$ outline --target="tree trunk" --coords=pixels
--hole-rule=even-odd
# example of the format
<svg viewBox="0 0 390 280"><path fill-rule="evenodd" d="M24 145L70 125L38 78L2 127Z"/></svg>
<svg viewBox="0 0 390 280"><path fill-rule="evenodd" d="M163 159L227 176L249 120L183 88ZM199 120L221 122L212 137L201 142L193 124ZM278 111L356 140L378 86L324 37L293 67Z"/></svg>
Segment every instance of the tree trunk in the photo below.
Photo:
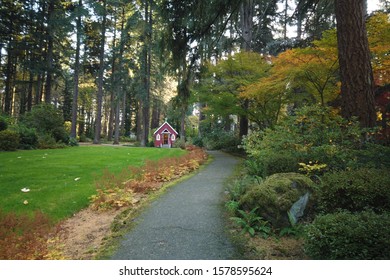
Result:
<svg viewBox="0 0 390 280"><path fill-rule="evenodd" d="M142 121L143 131L141 141L141 146L147 146L148 142L150 127L150 90L151 68L151 46L152 42L151 38L153 21L152 23L152 13L150 0L145 0L145 20L147 21L145 33L144 60L144 85L145 95L143 99L142 106Z"/></svg>
<svg viewBox="0 0 390 280"><path fill-rule="evenodd" d="M253 33L252 35L253 24L254 4L253 0L244 0L241 7L241 22L242 38L242 42L241 46L243 50L248 51L252 50L252 45Z"/></svg>
<svg viewBox="0 0 390 280"><path fill-rule="evenodd" d="M288 0L285 0L285 8L284 12L283 29L283 36L285 41L287 38L287 34L288 18L288 10L289 6L288 4Z"/></svg>
<svg viewBox="0 0 390 280"><path fill-rule="evenodd" d="M104 65L105 38L106 28L107 11L106 10L106 0L104 0L103 3L103 16L102 20L101 29L102 34L101 36L100 55L99 59L100 61L99 66L98 81L97 104L97 108L95 124L95 135L93 143L96 144L100 144L100 138L102 125L101 120L102 122L102 115L103 87Z"/></svg>
<svg viewBox="0 0 390 280"><path fill-rule="evenodd" d="M114 87L118 90L116 90L115 111L115 119L114 140L114 144L119 144L120 128L120 111L122 96L125 95L123 91L124 87L123 70L123 64L124 46L127 36L124 30L125 24L125 11L122 7L121 27L120 32L121 36L120 40L119 51L118 72Z"/></svg>
<svg viewBox="0 0 390 280"><path fill-rule="evenodd" d="M154 98L153 101L152 117L151 120L151 128L154 129L158 128L160 124L160 112L161 106L160 101L156 98Z"/></svg>
<svg viewBox="0 0 390 280"><path fill-rule="evenodd" d="M136 119L136 140L140 142L142 141L142 109L141 111L142 106L141 101L137 102L136 100L136 109L135 113Z"/></svg>
<svg viewBox="0 0 390 280"><path fill-rule="evenodd" d="M14 69L13 64L13 60L12 41L10 41L9 44L7 52L7 60L6 75L5 88L4 109L4 113L10 115L12 110L12 106L13 86L13 80L14 76L13 69Z"/></svg>
<svg viewBox="0 0 390 280"><path fill-rule="evenodd" d="M76 25L76 33L77 31L76 47L75 66L74 73L74 90L73 94L72 113L71 138L76 138L77 134L77 118L78 104L79 82L80 59L80 55L81 35L81 18L82 0L79 0L78 8L77 11L78 13Z"/></svg>
<svg viewBox="0 0 390 280"><path fill-rule="evenodd" d="M251 51L252 49L253 33L252 35L253 24L254 4L254 0L244 0L241 7L241 18L242 40L242 46L241 46L244 51ZM248 134L249 121L245 113L239 116L240 121L239 126L240 126L239 131L240 138ZM243 112L247 111L249 106L249 102L245 101L242 105Z"/></svg>
<svg viewBox="0 0 390 280"><path fill-rule="evenodd" d="M114 140L113 144L117 145L119 144L120 128L120 99L118 96L115 105L115 123L114 136Z"/></svg>
<svg viewBox="0 0 390 280"><path fill-rule="evenodd" d="M341 83L341 106L342 116L348 119L356 116L363 127L373 127L376 123L376 115L374 101L374 92L373 88L374 84L366 29L365 19L364 4L365 0L347 0L339 1L335 0L335 6L337 25L337 32Z"/></svg>
<svg viewBox="0 0 390 280"><path fill-rule="evenodd" d="M108 127L107 140L111 142L114 132L114 126L115 118L116 114L115 93L118 94L116 91L118 84L117 86L118 81L117 76L118 76L116 64L117 57L116 50L117 30L115 27L113 32L112 59L112 64L111 69L112 73L111 78L111 83L112 83L111 87L110 102L109 100L110 105L109 118L108 123ZM114 16L114 26L117 26L117 12L115 7Z"/></svg>
<svg viewBox="0 0 390 280"><path fill-rule="evenodd" d="M53 32L54 34L53 25L53 20L55 5L55 0L51 0L49 3L48 10L47 34L48 40L47 44L46 63L47 63L46 68L46 72L45 97L45 103L50 104L51 100L52 76L53 77L52 73L53 71L53 51L54 37Z"/></svg>
<svg viewBox="0 0 390 280"><path fill-rule="evenodd" d="M33 97L33 87L34 79L34 75L30 70L29 77L28 91L27 106L27 110L28 112L31 111L32 107Z"/></svg>
<svg viewBox="0 0 390 280"><path fill-rule="evenodd" d="M299 11L298 10L297 17L297 26L296 24L297 30L297 40L301 40L302 38L302 30L303 14Z"/></svg>

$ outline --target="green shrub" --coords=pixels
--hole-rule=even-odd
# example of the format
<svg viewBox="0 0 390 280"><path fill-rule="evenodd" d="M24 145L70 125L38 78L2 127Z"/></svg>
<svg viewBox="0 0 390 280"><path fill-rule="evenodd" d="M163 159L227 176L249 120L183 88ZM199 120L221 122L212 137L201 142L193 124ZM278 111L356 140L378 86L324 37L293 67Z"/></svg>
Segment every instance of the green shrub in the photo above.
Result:
<svg viewBox="0 0 390 280"><path fill-rule="evenodd" d="M322 178L322 185L319 192L319 206L327 213L336 211L342 209L354 212L361 211L367 209L371 209L377 212L390 211L390 169L375 169L363 168L358 170L342 171L325 174Z"/></svg>
<svg viewBox="0 0 390 280"><path fill-rule="evenodd" d="M34 128L39 136L39 144L40 148L55 148L59 145L56 143L68 144L69 140L69 136L65 129L63 116L61 111L57 109L53 106L48 104L41 104L33 107L31 111L26 114L21 120L22 124L27 127ZM54 142L52 141L54 138Z"/></svg>
<svg viewBox="0 0 390 280"><path fill-rule="evenodd" d="M305 246L306 254L314 259L351 259L355 260L374 259L390 259L390 216L388 212L379 215L369 211L366 211L354 214L346 212L342 212L318 216L306 229L306 239Z"/></svg>
<svg viewBox="0 0 390 280"><path fill-rule="evenodd" d="M38 144L38 137L34 128L29 128L23 125L19 125L18 130L18 131L20 138L19 148L22 149L32 149L37 148Z"/></svg>
<svg viewBox="0 0 390 280"><path fill-rule="evenodd" d="M194 137L192 139L192 144L199 147L204 147L203 138L198 136Z"/></svg>
<svg viewBox="0 0 390 280"><path fill-rule="evenodd" d="M0 131L6 130L8 127L8 123L5 117L0 116Z"/></svg>
<svg viewBox="0 0 390 280"><path fill-rule="evenodd" d="M372 168L390 168L390 147L372 143L366 143L366 145L356 153L356 156L359 167L364 166Z"/></svg>
<svg viewBox="0 0 390 280"><path fill-rule="evenodd" d="M206 133L205 134L202 140L202 143L205 148L209 150L218 150L222 149L227 150L236 150L238 146L239 146L241 142L237 136L234 133L225 131L221 129L217 129L217 130Z"/></svg>
<svg viewBox="0 0 390 280"><path fill-rule="evenodd" d="M253 132L244 139L243 146L250 159L263 163L262 172L271 174L278 171L279 166L286 171L292 171L301 163L317 162L321 164L326 164L328 170L344 170L368 165L375 166L389 164L390 148L370 143L370 138L362 136L368 135L366 129L360 129L358 121L349 121L345 120L335 113L329 108L319 108L315 106L310 106L298 110L294 116L290 116L282 121L272 129L267 129L263 131ZM374 157L377 152L380 158ZM380 160L384 162L379 164ZM270 168L270 172L266 170Z"/></svg>
<svg viewBox="0 0 390 280"><path fill-rule="evenodd" d="M47 104L41 104L33 107L32 110L25 115L22 120L26 125L26 126L35 128L39 134L51 133L55 129L59 127L64 127L64 120L61 111L56 109L54 106Z"/></svg>
<svg viewBox="0 0 390 280"><path fill-rule="evenodd" d="M173 145L174 149L175 148L185 149L186 143L184 139L178 138L177 138Z"/></svg>
<svg viewBox="0 0 390 280"><path fill-rule="evenodd" d="M250 171L250 175L255 175L263 177L267 177L277 173L281 173L298 172L299 166L298 164L299 160L291 154L285 153L280 153L271 152L265 153L260 158L256 159L249 159L246 164Z"/></svg>
<svg viewBox="0 0 390 280"><path fill-rule="evenodd" d="M18 148L19 144L19 135L17 132L9 130L2 130L4 131L0 131L0 150L7 151L14 151Z"/></svg>
<svg viewBox="0 0 390 280"><path fill-rule="evenodd" d="M56 140L53 136L49 134L44 134L46 135L39 135L38 140L38 148L41 149L52 149L63 148L67 146L63 143L60 143L56 142Z"/></svg>
<svg viewBox="0 0 390 280"><path fill-rule="evenodd" d="M79 146L79 143L76 138L69 138L69 146L75 147L73 146Z"/></svg>
<svg viewBox="0 0 390 280"><path fill-rule="evenodd" d="M61 126L57 126L59 127L55 127L51 132L52 137L53 136L56 141L56 142L60 142L64 144L68 144L69 142L69 136L67 132L66 131L65 127Z"/></svg>
<svg viewBox="0 0 390 280"><path fill-rule="evenodd" d="M290 225L288 213L294 203L307 193L314 194L314 184L309 178L301 174L293 173L279 173L271 176L259 184L253 184L242 197L240 201L241 208L248 211L257 208L257 215L263 217L271 223L274 228L281 229ZM306 215L311 212L312 207L315 196L311 195L310 200L307 206L304 214Z"/></svg>
<svg viewBox="0 0 390 280"><path fill-rule="evenodd" d="M258 177L252 176L244 176L244 177L233 181L228 185L227 190L230 200L236 201L240 200L240 199L251 186L258 184L262 181L262 179Z"/></svg>

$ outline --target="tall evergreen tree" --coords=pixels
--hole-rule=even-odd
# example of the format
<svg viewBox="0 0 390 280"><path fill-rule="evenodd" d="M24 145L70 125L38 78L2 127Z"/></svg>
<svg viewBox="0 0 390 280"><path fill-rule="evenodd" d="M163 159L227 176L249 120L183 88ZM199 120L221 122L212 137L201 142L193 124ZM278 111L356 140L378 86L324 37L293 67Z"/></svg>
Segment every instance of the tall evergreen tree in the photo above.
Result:
<svg viewBox="0 0 390 280"><path fill-rule="evenodd" d="M76 48L74 68L74 76L73 81L74 85L73 92L72 115L71 134L70 132L71 137L76 138L77 134L78 105L79 87L80 60L81 39L82 25L82 11L83 5L82 0L79 0L76 10L77 13L76 18Z"/></svg>
<svg viewBox="0 0 390 280"><path fill-rule="evenodd" d="M95 129L94 144L100 144L101 139L102 121L102 112L103 98L104 72L105 62L104 64L105 58L105 52L106 34L107 12L107 0L102 0L102 6L100 6L101 10L101 32L100 45L99 64L99 68L97 82L98 85L97 98L96 116L95 123Z"/></svg>
<svg viewBox="0 0 390 280"><path fill-rule="evenodd" d="M336 10L338 47L339 55L340 73L342 85L341 87L342 113L343 117L350 119L357 116L362 126L371 127L375 125L376 121L376 115L374 101L374 93L373 89L374 83L366 29L364 4L365 0L349 0L339 1L335 0L335 4Z"/></svg>

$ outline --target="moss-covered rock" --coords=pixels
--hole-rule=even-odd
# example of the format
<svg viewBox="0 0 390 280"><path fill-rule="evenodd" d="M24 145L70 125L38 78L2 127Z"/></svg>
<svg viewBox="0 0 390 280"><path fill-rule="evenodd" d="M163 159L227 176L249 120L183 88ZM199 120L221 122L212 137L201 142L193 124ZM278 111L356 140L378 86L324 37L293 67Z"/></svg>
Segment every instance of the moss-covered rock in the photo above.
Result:
<svg viewBox="0 0 390 280"><path fill-rule="evenodd" d="M304 212L305 216L311 210L313 203L312 195L314 192L314 183L307 177L301 174L293 173L278 173L269 177L261 183L251 187L240 200L240 204L243 209L248 210L258 207L257 214L266 219L277 229L281 229L290 225L288 216L288 212L296 201L297 202L300 198L309 193L310 195L309 201Z"/></svg>

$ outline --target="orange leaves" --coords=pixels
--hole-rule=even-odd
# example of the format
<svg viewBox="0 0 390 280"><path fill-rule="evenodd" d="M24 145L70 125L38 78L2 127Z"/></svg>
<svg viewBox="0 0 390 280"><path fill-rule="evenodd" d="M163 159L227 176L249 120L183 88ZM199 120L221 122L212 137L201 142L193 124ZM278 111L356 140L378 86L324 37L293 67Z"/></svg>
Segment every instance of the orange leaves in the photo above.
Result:
<svg viewBox="0 0 390 280"><path fill-rule="evenodd" d="M134 199L135 193L147 193L158 189L162 187L164 183L168 182L181 177L199 168L199 166L205 162L207 158L207 154L202 149L191 146L187 154L180 157L165 159L161 159L157 161L146 161L143 167L133 167L125 169L121 173L116 175L106 171L105 172L102 179L97 183L97 194L90 197L91 207L96 210L102 210L117 209L130 206L139 201Z"/></svg>
<svg viewBox="0 0 390 280"><path fill-rule="evenodd" d="M0 259L22 260L37 259L44 259L47 252L47 244L46 242L51 230L51 224L47 217L40 212L36 212L33 217L27 215L5 214L0 212Z"/></svg>

